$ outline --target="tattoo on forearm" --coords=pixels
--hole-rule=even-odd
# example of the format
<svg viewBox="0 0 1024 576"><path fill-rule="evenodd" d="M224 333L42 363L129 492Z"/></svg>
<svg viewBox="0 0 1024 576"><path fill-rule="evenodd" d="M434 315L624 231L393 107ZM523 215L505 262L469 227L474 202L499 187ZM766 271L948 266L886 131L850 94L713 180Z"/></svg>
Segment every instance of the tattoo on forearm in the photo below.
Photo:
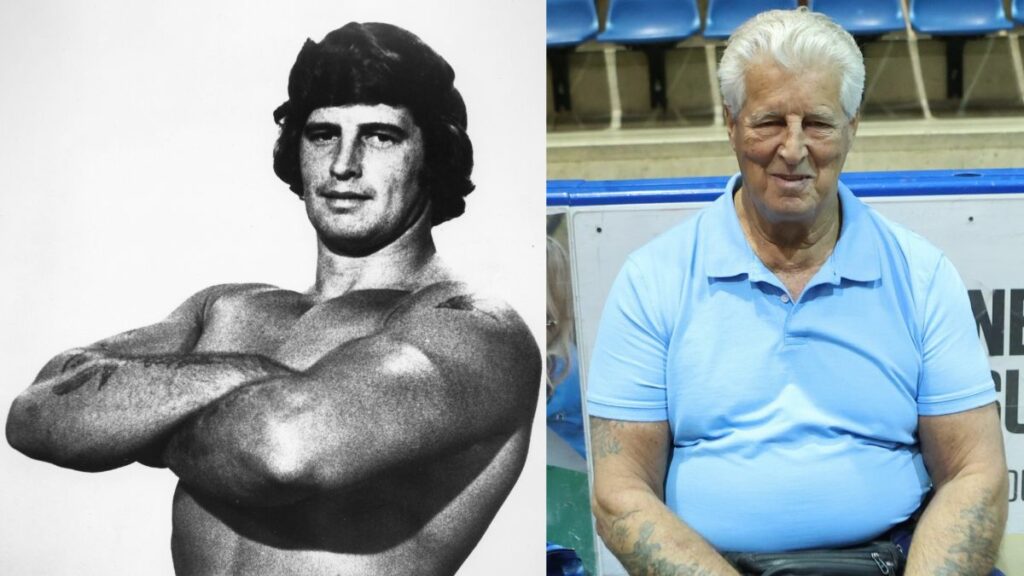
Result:
<svg viewBox="0 0 1024 576"><path fill-rule="evenodd" d="M623 427L623 422L595 417L591 419L591 436L592 450L595 458L602 458L611 455L618 454L621 450L621 445L616 435L616 431Z"/></svg>
<svg viewBox="0 0 1024 576"><path fill-rule="evenodd" d="M107 354L100 356L90 352L84 352L74 356L66 361L62 369L64 373L72 372L90 361L97 364L83 368L55 386L51 390L54 395L62 396L75 391L96 378L98 391L102 389L119 369L128 364L146 369L157 368L169 371L181 370L189 367L218 365L231 366L246 373L251 372L257 374L265 372L274 374L291 373L290 369L279 363L263 356L231 353L145 356L128 356Z"/></svg>
<svg viewBox="0 0 1024 576"><path fill-rule="evenodd" d="M991 492L985 494L982 501L961 511L959 520L954 529L960 536L960 541L949 548L944 563L935 574L939 576L952 576L966 574L987 574L995 564L1001 532L997 516L984 502L991 500Z"/></svg>
<svg viewBox="0 0 1024 576"><path fill-rule="evenodd" d="M655 526L654 522L646 521L639 526L639 534L631 552L619 555L619 558L631 576L714 576L711 572L696 563L676 563L660 555L661 544L652 541Z"/></svg>
<svg viewBox="0 0 1024 576"><path fill-rule="evenodd" d="M95 378L98 379L97 390L102 389L113 375L118 370L119 366L115 363L110 362L88 367L75 374L66 380L53 387L52 392L55 395L60 396L68 394L80 388Z"/></svg>
<svg viewBox="0 0 1024 576"><path fill-rule="evenodd" d="M89 361L90 357L87 353L78 353L68 358L63 364L60 371L63 373L73 370Z"/></svg>

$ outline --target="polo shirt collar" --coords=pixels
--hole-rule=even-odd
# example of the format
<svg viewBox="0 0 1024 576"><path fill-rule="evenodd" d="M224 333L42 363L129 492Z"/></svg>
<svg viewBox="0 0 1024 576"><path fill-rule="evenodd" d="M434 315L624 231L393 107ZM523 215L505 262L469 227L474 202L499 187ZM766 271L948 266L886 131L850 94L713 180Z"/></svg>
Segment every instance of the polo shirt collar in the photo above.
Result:
<svg viewBox="0 0 1024 576"><path fill-rule="evenodd" d="M842 278L860 282L874 281L880 278L879 250L867 206L857 199L845 184L839 182L839 192L843 221L839 240L832 254L815 277L821 281L838 284ZM726 184L725 193L709 207L703 236L707 246L714 252L706 266L707 275L712 278L726 278L744 275L755 281L764 280L771 274L760 261L747 241L740 225L734 204L733 195L741 184L741 176L738 172Z"/></svg>

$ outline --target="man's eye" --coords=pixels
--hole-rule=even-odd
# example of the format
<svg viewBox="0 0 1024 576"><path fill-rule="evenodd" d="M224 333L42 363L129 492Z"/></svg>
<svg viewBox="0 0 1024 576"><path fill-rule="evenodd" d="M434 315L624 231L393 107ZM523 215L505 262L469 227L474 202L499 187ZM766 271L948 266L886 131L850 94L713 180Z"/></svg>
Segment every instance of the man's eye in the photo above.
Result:
<svg viewBox="0 0 1024 576"><path fill-rule="evenodd" d="M398 138L391 134L378 132L367 134L366 139L370 144L379 147L385 147L390 146L398 142Z"/></svg>
<svg viewBox="0 0 1024 576"><path fill-rule="evenodd" d="M307 132L306 136L309 141L316 143L320 143L332 141L337 136L334 132L323 130L319 130L315 131Z"/></svg>

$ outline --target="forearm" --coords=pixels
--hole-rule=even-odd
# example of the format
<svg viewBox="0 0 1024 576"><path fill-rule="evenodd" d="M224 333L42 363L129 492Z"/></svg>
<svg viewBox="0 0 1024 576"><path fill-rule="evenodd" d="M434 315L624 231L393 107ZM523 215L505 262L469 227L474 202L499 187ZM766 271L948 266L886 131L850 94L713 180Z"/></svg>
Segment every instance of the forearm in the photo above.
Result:
<svg viewBox="0 0 1024 576"><path fill-rule="evenodd" d="M737 571L706 541L671 512L657 496L644 487L617 489L602 498L597 498L594 507L598 531L605 543L632 576L698 576L738 575Z"/></svg>
<svg viewBox="0 0 1024 576"><path fill-rule="evenodd" d="M30 456L63 466L92 471L114 468L133 461L155 444L163 441L168 433L195 412L247 382L286 369L260 356L232 354L203 354L127 356L91 349L60 355L44 368L35 384L18 397L12 406L7 426L8 439L13 446Z"/></svg>
<svg viewBox="0 0 1024 576"><path fill-rule="evenodd" d="M957 476L939 488L925 510L914 533L906 576L988 575L993 567L1004 530L1007 511L1007 473L1003 470L997 474L995 470Z"/></svg>

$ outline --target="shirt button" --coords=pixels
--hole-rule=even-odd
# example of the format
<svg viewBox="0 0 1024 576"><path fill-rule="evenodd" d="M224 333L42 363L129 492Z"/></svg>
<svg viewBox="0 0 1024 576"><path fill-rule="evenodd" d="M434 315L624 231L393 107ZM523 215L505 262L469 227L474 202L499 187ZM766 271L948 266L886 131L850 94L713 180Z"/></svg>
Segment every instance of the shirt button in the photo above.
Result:
<svg viewBox="0 0 1024 576"><path fill-rule="evenodd" d="M790 301L790 297L786 294L784 294L780 296L781 301L784 303L789 303Z"/></svg>

